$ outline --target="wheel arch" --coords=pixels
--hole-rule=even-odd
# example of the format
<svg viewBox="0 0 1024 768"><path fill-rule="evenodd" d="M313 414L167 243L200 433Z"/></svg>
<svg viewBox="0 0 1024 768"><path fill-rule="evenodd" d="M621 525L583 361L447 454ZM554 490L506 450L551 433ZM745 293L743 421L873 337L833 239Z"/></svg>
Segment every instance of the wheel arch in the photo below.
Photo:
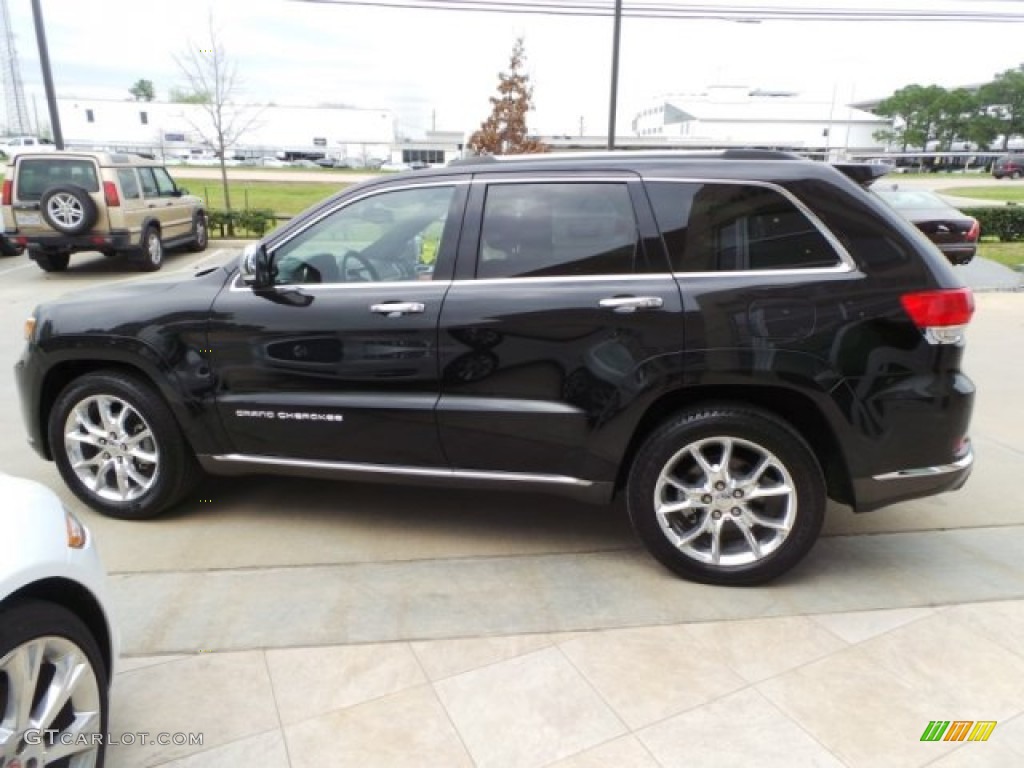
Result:
<svg viewBox="0 0 1024 768"><path fill-rule="evenodd" d="M721 385L715 384L675 390L664 394L651 404L643 414L634 430L620 465L615 485L616 493L623 489L635 456L649 435L672 414L683 409L703 406L753 408L766 412L786 422L808 443L821 464L828 496L844 504L851 504L855 495L849 479L848 463L828 419L814 399L803 393L783 387L769 386Z"/></svg>
<svg viewBox="0 0 1024 768"><path fill-rule="evenodd" d="M81 584L73 580L60 577L53 577L28 584L8 596L3 602L12 604L27 600L36 600L57 605L70 611L80 618L95 639L102 655L108 683L113 683L114 665L114 640L109 618L92 592Z"/></svg>
<svg viewBox="0 0 1024 768"><path fill-rule="evenodd" d="M114 358L70 358L57 362L48 369L41 382L38 406L35 416L43 454L49 461L54 459L52 447L49 443L48 424L53 407L61 392L75 380L87 374L102 371L120 372L134 376L150 386L156 394L163 399L191 448L195 449L195 431L190 428L190 423L183 412L182 393L175 390L175 378L172 370L153 370L139 363L141 357L136 354L131 361Z"/></svg>

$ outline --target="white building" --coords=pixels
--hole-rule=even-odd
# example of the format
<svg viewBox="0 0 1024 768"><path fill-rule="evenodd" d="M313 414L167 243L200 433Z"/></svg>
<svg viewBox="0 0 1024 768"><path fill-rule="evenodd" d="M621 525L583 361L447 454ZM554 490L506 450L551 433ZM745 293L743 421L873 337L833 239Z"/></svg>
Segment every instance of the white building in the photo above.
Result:
<svg viewBox="0 0 1024 768"><path fill-rule="evenodd" d="M231 149L239 156L321 154L338 158L387 157L395 139L395 119L391 110L332 107L288 107L248 105L229 108L230 119L247 128ZM203 106L192 104L63 98L57 100L65 146L69 148L105 148L172 156L186 156L197 150L210 149L203 139L213 135L210 119Z"/></svg>
<svg viewBox="0 0 1024 768"><path fill-rule="evenodd" d="M675 146L752 146L785 149L837 158L851 151L877 151L884 147L872 134L891 126L890 120L834 101L809 100L794 92L764 91L742 86L714 86L699 94L674 95L661 98L635 116L632 126L634 136L641 139L660 140Z"/></svg>

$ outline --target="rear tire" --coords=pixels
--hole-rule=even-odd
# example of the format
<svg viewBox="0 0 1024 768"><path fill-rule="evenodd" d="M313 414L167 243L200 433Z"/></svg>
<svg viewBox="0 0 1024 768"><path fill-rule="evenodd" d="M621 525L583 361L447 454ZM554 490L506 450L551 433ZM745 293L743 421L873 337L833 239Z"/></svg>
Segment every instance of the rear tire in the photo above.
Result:
<svg viewBox="0 0 1024 768"><path fill-rule="evenodd" d="M654 557L675 573L698 582L721 585L755 585L774 579L795 566L811 548L821 529L826 501L825 487L820 467L807 443L787 424L768 412L724 405L685 410L677 414L650 435L636 456L628 477L627 500L630 518L640 538Z"/></svg>
<svg viewBox="0 0 1024 768"><path fill-rule="evenodd" d="M195 458L168 406L150 385L130 374L114 371L101 371L84 375L67 386L57 399L49 415L48 440L59 471L68 487L85 503L105 515L121 519L143 519L156 516L179 501L198 481L199 471Z"/></svg>
<svg viewBox="0 0 1024 768"><path fill-rule="evenodd" d="M157 271L162 267L164 258L164 247L157 227L150 225L146 229L143 235L142 242L142 255L139 264L140 271L152 272Z"/></svg>
<svg viewBox="0 0 1024 768"><path fill-rule="evenodd" d="M44 272L62 272L66 270L69 264L70 258L70 254L64 253L47 253L38 252L29 255L38 265Z"/></svg>

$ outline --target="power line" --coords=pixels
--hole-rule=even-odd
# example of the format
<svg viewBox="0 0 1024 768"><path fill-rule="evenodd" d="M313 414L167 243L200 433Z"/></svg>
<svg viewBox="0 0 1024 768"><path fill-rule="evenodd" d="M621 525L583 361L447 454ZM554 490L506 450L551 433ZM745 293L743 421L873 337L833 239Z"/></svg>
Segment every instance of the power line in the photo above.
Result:
<svg viewBox="0 0 1024 768"><path fill-rule="evenodd" d="M998 0L1005 3L1014 2L1022 6L1021 12L981 10L872 9L854 8L815 9L796 6L700 5L661 3L632 3L623 6L622 16L637 18L747 21L916 22L1024 23L1024 4L1017 0ZM541 15L606 17L614 15L614 3L597 0L292 0L297 2L383 8Z"/></svg>

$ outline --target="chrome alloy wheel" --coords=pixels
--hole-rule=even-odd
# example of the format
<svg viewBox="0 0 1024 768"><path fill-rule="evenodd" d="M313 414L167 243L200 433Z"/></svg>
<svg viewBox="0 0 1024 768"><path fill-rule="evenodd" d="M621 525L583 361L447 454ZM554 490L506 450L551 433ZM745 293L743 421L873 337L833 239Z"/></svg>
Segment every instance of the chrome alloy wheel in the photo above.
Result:
<svg viewBox="0 0 1024 768"><path fill-rule="evenodd" d="M753 442L731 437L713 437L691 443L673 455L661 470L655 486L654 499L656 516L665 536L683 555L700 562L720 566L742 566L757 562L778 550L792 530L797 514L797 499L794 481L786 467L774 454Z"/></svg>
<svg viewBox="0 0 1024 768"><path fill-rule="evenodd" d="M69 230L77 228L85 217L85 211L82 202L75 195L65 192L58 192L50 197L46 204L48 214L52 220Z"/></svg>
<svg viewBox="0 0 1024 768"><path fill-rule="evenodd" d="M151 428L139 412L125 400L109 395L93 395L78 402L67 416L64 432L65 450L71 467L80 482L92 493L104 499L118 502L136 500L150 490L159 475L160 452Z"/></svg>
<svg viewBox="0 0 1024 768"><path fill-rule="evenodd" d="M87 655L74 643L62 637L46 636L35 638L17 646L0 660L0 765L27 768L61 765L70 768L91 768L96 765L100 749L100 732L102 717L100 683Z"/></svg>
<svg viewBox="0 0 1024 768"><path fill-rule="evenodd" d="M156 265L161 264L163 256L163 246L158 232L154 229L150 229L147 235L145 248L147 257L151 264Z"/></svg>

